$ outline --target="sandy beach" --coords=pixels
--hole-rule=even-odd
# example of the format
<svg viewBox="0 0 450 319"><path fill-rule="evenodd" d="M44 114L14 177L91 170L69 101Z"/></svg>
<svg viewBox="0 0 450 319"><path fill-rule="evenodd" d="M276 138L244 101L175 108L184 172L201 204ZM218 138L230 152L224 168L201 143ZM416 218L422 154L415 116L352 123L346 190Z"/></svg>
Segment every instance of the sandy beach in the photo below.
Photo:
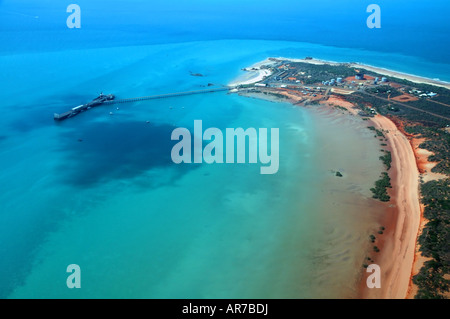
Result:
<svg viewBox="0 0 450 319"><path fill-rule="evenodd" d="M394 123L389 119L378 114L372 121L375 127L384 131L392 153L392 182L394 193L392 197L395 202L397 215L394 219L393 228L387 231L384 245L379 263L382 273L382 288L379 290L366 290L362 297L376 298L402 299L406 297L410 283L413 264L415 258L416 242L421 220L421 211L419 199L419 173L413 151L407 138L399 131Z"/></svg>
<svg viewBox="0 0 450 319"><path fill-rule="evenodd" d="M238 78L232 82L228 84L228 86L233 86L254 84L263 80L272 74L270 70L261 67L268 65L276 63L268 59L261 62L259 62L247 68L243 69L244 73Z"/></svg>
<svg viewBox="0 0 450 319"><path fill-rule="evenodd" d="M390 172L393 189L390 202L396 205L386 213L396 216L386 216L385 221L387 229L381 243L376 243L381 249L380 258L377 262L382 272L382 289L368 289L364 281L361 285L362 289L362 298L402 299L413 296L414 292L412 288L412 275L416 274L424 261L416 245L419 229L423 228L425 221L422 215L423 209L419 200L419 170L415 152L408 138L399 130L394 122L384 116L378 115L370 121L376 128L383 131L388 141L389 148L392 154L392 167ZM356 115L357 111L351 103L332 97L326 102L345 107L351 114Z"/></svg>

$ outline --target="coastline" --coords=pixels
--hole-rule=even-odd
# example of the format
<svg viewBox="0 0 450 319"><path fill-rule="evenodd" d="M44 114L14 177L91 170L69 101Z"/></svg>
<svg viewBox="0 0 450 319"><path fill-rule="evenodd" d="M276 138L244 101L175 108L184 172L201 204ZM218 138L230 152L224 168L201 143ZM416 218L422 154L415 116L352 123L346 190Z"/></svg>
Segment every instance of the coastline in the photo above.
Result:
<svg viewBox="0 0 450 319"><path fill-rule="evenodd" d="M370 189L382 170L383 165L379 158L379 142L367 128L367 122L362 120L359 116L354 116L330 105L310 106L299 103L300 98L292 95L286 95L289 99L257 93L243 93L243 97L267 100L276 103L291 103L293 108L300 107L308 111L313 120L316 131L314 139L317 146L315 152L316 162L321 168L321 173L311 182L311 187L317 188L323 195L317 214L320 219L320 224L318 230L321 234L317 240L319 248L313 255L313 261L321 261L314 266L315 271L311 276L311 282L316 283L313 287L315 298L350 299L360 298L361 292L360 286L364 260L369 256L377 259L375 255L371 253L371 247L368 239L370 234L378 230L384 221L386 204L373 198ZM336 171L342 172L343 176L337 178Z"/></svg>
<svg viewBox="0 0 450 319"><path fill-rule="evenodd" d="M422 170L414 145L393 120L377 114L370 122L378 129L384 131L393 160L390 172L392 185L391 198L383 223L387 228L385 234L377 241L376 245L381 248L380 259L377 263L381 267L383 281L381 290L368 289L365 281L366 275L363 275L363 279L360 284L360 298L377 298L398 299L413 298L415 293L412 277L417 274L426 258L421 255L417 241L427 221L423 217L423 206L420 201L419 188L419 177L427 176L426 173L434 175L431 171L430 163L426 160L424 165L429 172ZM337 98L330 98L326 103L331 103L345 108L352 114L356 116L358 112L351 103ZM423 155L428 157L429 153L425 149Z"/></svg>
<svg viewBox="0 0 450 319"><path fill-rule="evenodd" d="M363 298L405 299L412 296L412 278L418 266L421 262L420 253L417 248L417 239L424 225L423 214L419 193L419 183L421 172L414 147L408 138L391 119L377 114L370 122L374 126L385 133L388 147L392 154L392 167L389 173L391 177L393 188L390 192L391 200L385 210L384 224L387 228L383 237L377 240L377 245L382 248L375 263L381 267L382 289L369 289L365 282L368 275L362 271L361 281L359 285L358 297ZM450 88L450 83L415 76L380 68L353 63L348 66L363 68L380 74L407 79L413 82L430 84ZM327 61L277 58L285 60L315 64L329 64L340 65L341 63ZM293 105L302 105L301 99L284 91L283 93ZM343 101L340 106L348 110L353 117L359 112L353 108L353 104ZM340 101L332 96L332 101L326 101L320 104L336 103Z"/></svg>
<svg viewBox="0 0 450 319"><path fill-rule="evenodd" d="M370 121L379 129L384 131L392 154L392 170L393 198L395 202L397 215L392 221L393 228L388 230L385 236L379 263L382 273L382 290L376 290L365 288L362 297L375 298L402 299L406 298L409 290L416 252L416 244L422 217L419 196L419 174L413 150L407 138L389 118L378 115ZM392 216L387 216L388 220Z"/></svg>
<svg viewBox="0 0 450 319"><path fill-rule="evenodd" d="M420 252L416 251L416 246L419 230L423 228L422 210L419 198L419 171L413 150L408 139L397 127L395 123L386 117L378 115L369 122L376 128L383 131L387 139L387 143L393 159L390 174L393 187L391 191L391 200L385 207L385 215L381 223L387 227L385 232L375 243L381 250L375 263L381 267L382 289L369 289L366 284L367 273L363 272L359 288L358 298L371 299L404 299L411 295L411 286L417 259ZM326 104L331 102L347 109L352 116L356 116L357 112L351 103L332 97Z"/></svg>
<svg viewBox="0 0 450 319"><path fill-rule="evenodd" d="M414 152L409 140L397 127L395 123L385 116L377 115L370 122L378 129L383 131L386 137L388 146L393 158L390 174L393 187L391 191L391 200L386 206L382 224L387 226L386 232L377 240L376 244L381 250L375 263L381 267L382 289L369 289L366 284L366 279L368 275L364 272L361 277L359 298L376 299L382 298L387 299L404 299L412 296L412 278L416 269L423 261L416 245L420 231L424 226L423 211L419 194L419 171ZM350 114L354 116L358 113L351 103L332 98L323 104L333 103L347 109Z"/></svg>
<svg viewBox="0 0 450 319"><path fill-rule="evenodd" d="M397 127L395 123L386 117L378 115L369 121L376 128L383 131L387 140L388 147L392 154L392 166L389 172L393 188L390 192L391 200L385 209L385 214L382 224L386 226L386 232L377 240L376 244L381 250L375 263L381 267L382 289L369 289L366 284L366 279L368 275L364 272L361 277L359 298L370 299L404 299L411 295L412 278L420 252L416 248L417 239L420 234L419 229L423 228L422 208L419 198L419 169L417 165L414 151L408 139ZM358 114L352 103L333 98L324 103L327 104L331 102L347 109L354 117Z"/></svg>

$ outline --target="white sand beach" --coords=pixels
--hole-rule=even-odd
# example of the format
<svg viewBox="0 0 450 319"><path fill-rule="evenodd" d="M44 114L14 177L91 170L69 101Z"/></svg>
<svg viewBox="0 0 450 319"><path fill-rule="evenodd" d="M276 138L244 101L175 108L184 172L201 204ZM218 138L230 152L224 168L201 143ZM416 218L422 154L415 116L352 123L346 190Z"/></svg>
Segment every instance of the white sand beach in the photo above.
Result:
<svg viewBox="0 0 450 319"><path fill-rule="evenodd" d="M256 83L261 81L272 74L270 70L262 67L276 63L268 59L261 62L259 62L247 68L243 69L246 72L231 83L227 84L230 86L247 85Z"/></svg>

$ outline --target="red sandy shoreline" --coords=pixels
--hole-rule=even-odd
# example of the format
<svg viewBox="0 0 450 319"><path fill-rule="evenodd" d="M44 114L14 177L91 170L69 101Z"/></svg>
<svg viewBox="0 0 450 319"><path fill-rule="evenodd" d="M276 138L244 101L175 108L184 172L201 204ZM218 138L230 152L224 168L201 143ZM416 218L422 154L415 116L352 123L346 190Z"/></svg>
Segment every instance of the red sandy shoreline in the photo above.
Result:
<svg viewBox="0 0 450 319"><path fill-rule="evenodd" d="M400 131L408 138L416 160L417 167L419 171L421 179L425 182L442 179L447 177L446 175L432 172L431 170L437 163L429 161L429 157L434 154L426 149L419 148L421 144L427 140L424 138L419 138L405 132L404 127L405 123L400 120L393 118L392 120ZM418 234L416 240L416 248L410 282L406 298L410 299L414 298L417 292L417 286L412 281L413 277L418 274L424 263L425 262L432 259L422 255L418 241L418 237L422 234L424 228L429 221L424 217L424 205L420 202L420 224Z"/></svg>
<svg viewBox="0 0 450 319"><path fill-rule="evenodd" d="M402 126L388 118L377 114L371 121L374 127L383 131L387 141L388 147L392 155L392 167L389 172L391 178L392 188L389 192L392 200L385 207L385 218L382 224L386 229L383 235L378 235L374 244L380 248L380 253L371 254L375 263L381 267L381 289L369 289L366 284L366 279L370 275L363 270L359 288L358 298L373 299L403 299L414 295L414 291L411 278L417 273L416 267L420 266L420 255L417 251L416 245L419 234L419 230L424 224L419 194L419 174L424 172L417 159L417 153L407 136L403 133ZM354 105L336 96L332 96L327 100L320 103L327 105L333 104L347 109L352 115L357 116L358 110L354 108ZM288 92L278 92L289 98L292 104L302 103L302 98Z"/></svg>
<svg viewBox="0 0 450 319"><path fill-rule="evenodd" d="M416 274L423 260L416 246L419 230L423 228L425 222L423 218L423 210L420 204L419 195L419 173L425 172L421 164L427 165L428 161L422 157L418 158L416 150L413 143L414 139L410 142L402 128L399 124L384 116L376 115L371 121L375 128L383 131L392 155L392 167L389 173L393 187L390 192L391 200L386 207L386 215L383 225L386 229L383 235L378 235L374 244L380 248L380 253L376 253L375 262L381 267L382 289L369 289L366 284L367 275L364 271L360 285L359 298L375 298L402 299L413 296L415 292L412 285L412 276ZM337 97L332 97L323 104L331 103L345 108L355 116L358 112L351 103Z"/></svg>

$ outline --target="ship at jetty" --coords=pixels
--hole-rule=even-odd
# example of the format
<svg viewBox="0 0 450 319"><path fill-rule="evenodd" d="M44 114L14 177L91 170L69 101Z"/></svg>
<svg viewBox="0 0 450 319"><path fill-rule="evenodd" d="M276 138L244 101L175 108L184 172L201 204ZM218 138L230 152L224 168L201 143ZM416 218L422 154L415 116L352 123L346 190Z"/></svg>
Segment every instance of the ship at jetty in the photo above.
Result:
<svg viewBox="0 0 450 319"><path fill-rule="evenodd" d="M54 120L57 121L61 121L75 116L82 112L83 112L97 106L104 104L105 102L112 101L116 98L113 94L105 95L102 92L98 97L94 99L90 102L73 108L70 110L66 112L61 114L55 113L54 116Z"/></svg>

